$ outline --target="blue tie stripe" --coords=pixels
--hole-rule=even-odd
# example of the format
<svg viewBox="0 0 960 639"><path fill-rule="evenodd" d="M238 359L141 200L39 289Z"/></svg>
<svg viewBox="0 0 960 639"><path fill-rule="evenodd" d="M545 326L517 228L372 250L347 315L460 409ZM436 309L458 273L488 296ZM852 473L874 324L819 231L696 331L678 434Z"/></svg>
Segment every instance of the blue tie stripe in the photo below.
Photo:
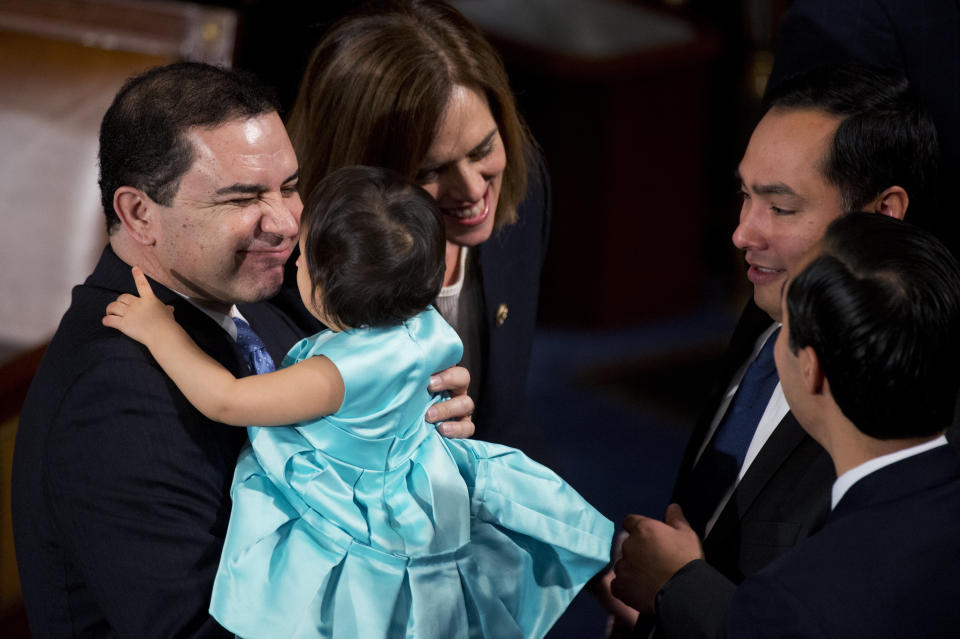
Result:
<svg viewBox="0 0 960 639"><path fill-rule="evenodd" d="M773 356L773 350L780 328L770 335L756 358L749 366L725 415L692 471L692 484L697 490L690 495L689 503L683 504L685 515L692 526L702 537L707 523L716 510L727 491L735 483L749 447L760 421L779 380Z"/></svg>
<svg viewBox="0 0 960 639"><path fill-rule="evenodd" d="M250 373L259 374L275 371L274 361L267 351L264 342L253 330L247 322L242 319L234 317L232 319L237 328L237 344Z"/></svg>

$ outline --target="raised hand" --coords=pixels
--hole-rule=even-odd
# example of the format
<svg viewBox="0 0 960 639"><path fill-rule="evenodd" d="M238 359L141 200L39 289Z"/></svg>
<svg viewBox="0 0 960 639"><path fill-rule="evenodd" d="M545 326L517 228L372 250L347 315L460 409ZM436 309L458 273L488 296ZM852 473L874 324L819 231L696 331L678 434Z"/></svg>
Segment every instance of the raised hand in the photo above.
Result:
<svg viewBox="0 0 960 639"><path fill-rule="evenodd" d="M126 335L148 346L170 334L172 328L175 332L180 330L174 318L172 306L164 305L155 295L143 271L134 265L132 272L139 296L124 293L106 307L106 313L102 320L103 325L118 329Z"/></svg>

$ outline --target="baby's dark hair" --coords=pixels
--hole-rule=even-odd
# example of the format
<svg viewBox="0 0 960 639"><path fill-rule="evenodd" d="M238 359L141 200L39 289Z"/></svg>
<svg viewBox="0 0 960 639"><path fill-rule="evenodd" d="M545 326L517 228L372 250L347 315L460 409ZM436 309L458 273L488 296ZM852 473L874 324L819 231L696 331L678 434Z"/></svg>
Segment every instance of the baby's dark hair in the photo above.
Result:
<svg viewBox="0 0 960 639"><path fill-rule="evenodd" d="M306 264L315 295L319 292L324 313L330 321L342 327L371 327L396 325L422 311L435 300L442 286L445 266L445 236L442 216L435 200L425 191L391 169L349 165L333 171L322 180L308 197L301 219Z"/></svg>

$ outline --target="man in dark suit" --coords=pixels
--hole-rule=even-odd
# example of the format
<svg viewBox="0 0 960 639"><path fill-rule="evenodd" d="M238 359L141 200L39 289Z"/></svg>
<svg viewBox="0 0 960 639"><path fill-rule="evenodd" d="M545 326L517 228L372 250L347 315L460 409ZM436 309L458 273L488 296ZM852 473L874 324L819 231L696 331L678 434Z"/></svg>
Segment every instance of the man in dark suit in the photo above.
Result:
<svg viewBox="0 0 960 639"><path fill-rule="evenodd" d="M129 266L142 266L159 297L174 307L177 319L201 348L237 375L252 373L237 344L237 320L247 320L276 363L304 332L267 300L281 288L284 264L297 241L301 203L297 191L298 163L272 98L250 77L200 64L182 63L149 71L125 83L104 118L100 136L100 183L110 241L92 275L73 291L72 303L49 346L25 402L17 436L13 473L14 534L25 603L34 637L231 637L208 615L207 608L229 514L231 477L246 432L208 421L190 405L141 346L101 324L106 305L121 293L136 293ZM473 403L463 395L444 403L437 417L469 414ZM460 394L467 387L462 368L440 374ZM473 425L468 421L444 424L448 434L471 435Z"/></svg>
<svg viewBox="0 0 960 639"><path fill-rule="evenodd" d="M927 232L894 219L857 213L839 219L830 226L813 260L790 280L783 297L783 322L774 353L781 383L792 411L807 433L827 450L838 475L831 492L831 511L822 529L789 553L740 584L727 619L728 637L926 637L956 637L960 622L956 576L960 566L960 460L943 436L953 417L954 399L960 386L960 333L960 268L944 245Z"/></svg>
<svg viewBox="0 0 960 639"><path fill-rule="evenodd" d="M910 202L927 200L936 163L935 131L901 76L852 64L806 73L782 84L769 98L767 111L756 127L738 169L743 203L733 242L745 255L754 296L734 333L719 386L689 441L665 522L631 514L624 524L630 536L623 544L623 559L616 565L613 594L642 613L635 633L644 637L655 621L660 637L718 636L736 585L797 544L821 525L828 511L833 466L823 449L804 433L790 412L777 382L767 342L779 326L779 294L789 270L820 240L827 225L846 211L861 210L902 219ZM763 369L763 358L770 359L762 383L753 383L751 369ZM759 387L754 397L738 402Z"/></svg>

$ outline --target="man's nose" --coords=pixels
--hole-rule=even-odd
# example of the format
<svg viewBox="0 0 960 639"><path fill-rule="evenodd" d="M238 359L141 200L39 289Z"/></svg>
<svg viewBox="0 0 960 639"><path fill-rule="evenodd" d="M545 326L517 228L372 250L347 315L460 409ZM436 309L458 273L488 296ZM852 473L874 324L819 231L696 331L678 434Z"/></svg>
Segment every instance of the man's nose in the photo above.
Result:
<svg viewBox="0 0 960 639"><path fill-rule="evenodd" d="M299 230L299 221L303 206L298 194L288 197L279 197L264 202L264 213L261 219L261 228L263 232L285 237L295 236Z"/></svg>
<svg viewBox="0 0 960 639"><path fill-rule="evenodd" d="M742 205L739 218L739 222L732 235L732 240L734 245L741 250L757 249L762 248L765 242L763 233L761 227L761 215L752 204L751 200L745 200Z"/></svg>

